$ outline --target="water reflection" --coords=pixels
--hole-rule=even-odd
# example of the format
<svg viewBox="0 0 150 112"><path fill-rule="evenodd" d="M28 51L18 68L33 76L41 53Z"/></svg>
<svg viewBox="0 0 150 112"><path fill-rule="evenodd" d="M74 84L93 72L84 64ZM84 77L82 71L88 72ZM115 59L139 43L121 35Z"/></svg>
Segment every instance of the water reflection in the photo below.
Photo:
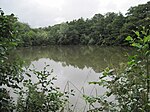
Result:
<svg viewBox="0 0 150 112"><path fill-rule="evenodd" d="M76 68L82 69L86 67L89 68L91 67L95 72L99 72L108 66L113 67L119 67L119 64L127 61L126 54L131 52L131 49L127 48L117 47L108 47L90 46L51 46L49 47L38 47L26 48L22 48L16 51L26 62L29 66L32 61L38 60L42 58L47 58L56 62L61 62L63 66L68 66L70 65Z"/></svg>
<svg viewBox="0 0 150 112"><path fill-rule="evenodd" d="M79 101L78 97L82 98L80 92L90 95L91 94L96 94L97 91L98 94L102 94L105 90L104 88L94 85L89 85L88 82L93 81L97 81L100 75L101 75L101 71L108 66L111 67L119 68L120 64L127 61L127 57L124 55L126 55L131 52L131 48L112 47L108 47L88 46L50 46L48 47L42 47L22 48L16 50L14 54L16 54L24 60L25 60L26 64L25 66L27 66L31 69L35 68L38 70L42 70L45 65L45 63L49 65L51 65L46 69L50 71L53 69L53 75L57 75L58 80L55 82L57 87L58 86L62 88L62 92L65 87L68 81L70 82L69 84L69 88L73 88L76 92L76 96L71 98L70 101L72 104L76 104L77 101L76 109L82 109L85 107L85 103L81 98ZM32 76L32 80L34 81L36 80L34 76ZM93 92L93 88L96 88L96 91L94 91Z"/></svg>

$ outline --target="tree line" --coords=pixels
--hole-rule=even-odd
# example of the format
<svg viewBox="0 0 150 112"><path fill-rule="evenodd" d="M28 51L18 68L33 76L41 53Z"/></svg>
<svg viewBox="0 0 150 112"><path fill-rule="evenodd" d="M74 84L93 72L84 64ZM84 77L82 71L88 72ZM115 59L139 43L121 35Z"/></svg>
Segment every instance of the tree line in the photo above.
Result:
<svg viewBox="0 0 150 112"><path fill-rule="evenodd" d="M88 19L79 18L79 19L68 22L66 22L52 26L45 27L41 28L32 28L27 24L19 22L19 21L15 24L18 31L19 32L17 37L18 37L20 41L19 45L22 46L28 46L49 45L108 45L126 45L128 44L124 41L127 36L130 35L134 38L135 37L136 37L134 33L131 31L141 31L140 26L145 26L148 30L150 26L149 24L150 22L150 2L145 3L147 4L143 4L133 7L129 8L125 16L122 13L118 12L120 13L109 12L103 15L104 14L95 14L92 18Z"/></svg>

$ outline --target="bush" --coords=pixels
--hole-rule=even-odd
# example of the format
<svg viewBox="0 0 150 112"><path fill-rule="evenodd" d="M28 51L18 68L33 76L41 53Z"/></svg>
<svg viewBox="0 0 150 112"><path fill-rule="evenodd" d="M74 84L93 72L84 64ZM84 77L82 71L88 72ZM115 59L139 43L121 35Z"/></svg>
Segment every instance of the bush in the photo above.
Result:
<svg viewBox="0 0 150 112"><path fill-rule="evenodd" d="M100 77L98 82L90 82L90 84L97 84L101 86L105 87L109 90L102 96L98 96L94 97L84 95L85 100L89 103L90 106L92 106L92 110L88 110L94 112L101 111L105 111L103 110L114 112L149 112L150 110L150 101L149 97L150 93L150 85L149 62L150 52L149 48L150 42L150 31L144 28L143 29L143 30L139 32L133 32L136 34L137 38L133 38L129 36L126 39L131 45L132 46L137 48L137 55L129 57L129 61L123 72L118 72L114 69L108 69L110 68L105 69L101 77ZM115 101L110 101L107 99L111 96L115 97ZM97 103L101 106L98 107L94 107L95 103Z"/></svg>

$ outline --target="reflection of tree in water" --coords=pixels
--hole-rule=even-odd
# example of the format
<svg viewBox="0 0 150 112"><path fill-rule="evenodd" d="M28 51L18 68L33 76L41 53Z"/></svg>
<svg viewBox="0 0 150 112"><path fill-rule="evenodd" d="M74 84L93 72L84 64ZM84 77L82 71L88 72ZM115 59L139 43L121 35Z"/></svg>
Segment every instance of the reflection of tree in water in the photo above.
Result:
<svg viewBox="0 0 150 112"><path fill-rule="evenodd" d="M57 62L62 62L64 67L65 66L71 65L73 66L82 69L85 67L91 67L94 71L98 72L101 70L102 70L108 66L111 67L111 66L116 67L120 66L119 65L119 63L125 62L127 61L127 57L125 57L126 54L131 52L132 49L130 48L112 47L108 47L90 46L50 46L48 47L39 47L25 48L21 48L14 52L16 53L13 54L17 54L26 61L27 65L30 65L31 61L33 61L37 60L41 58L48 58Z"/></svg>

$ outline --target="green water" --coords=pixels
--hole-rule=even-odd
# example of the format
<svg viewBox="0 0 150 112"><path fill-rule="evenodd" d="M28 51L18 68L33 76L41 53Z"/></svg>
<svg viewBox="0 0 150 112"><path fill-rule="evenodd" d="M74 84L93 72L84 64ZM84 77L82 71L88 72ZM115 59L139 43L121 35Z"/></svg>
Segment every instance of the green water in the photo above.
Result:
<svg viewBox="0 0 150 112"><path fill-rule="evenodd" d="M126 62L127 60L127 55L132 53L132 49L131 48L115 47L108 47L90 46L51 46L49 47L39 47L25 48L21 48L16 51L16 52L22 59L26 61L26 64L30 65L32 61L37 61L44 58L47 59L49 59L55 61L56 63L60 62L64 66L71 66L75 68L83 69L84 67L91 68L96 72L99 72L108 66L111 67L117 67L122 63Z"/></svg>

